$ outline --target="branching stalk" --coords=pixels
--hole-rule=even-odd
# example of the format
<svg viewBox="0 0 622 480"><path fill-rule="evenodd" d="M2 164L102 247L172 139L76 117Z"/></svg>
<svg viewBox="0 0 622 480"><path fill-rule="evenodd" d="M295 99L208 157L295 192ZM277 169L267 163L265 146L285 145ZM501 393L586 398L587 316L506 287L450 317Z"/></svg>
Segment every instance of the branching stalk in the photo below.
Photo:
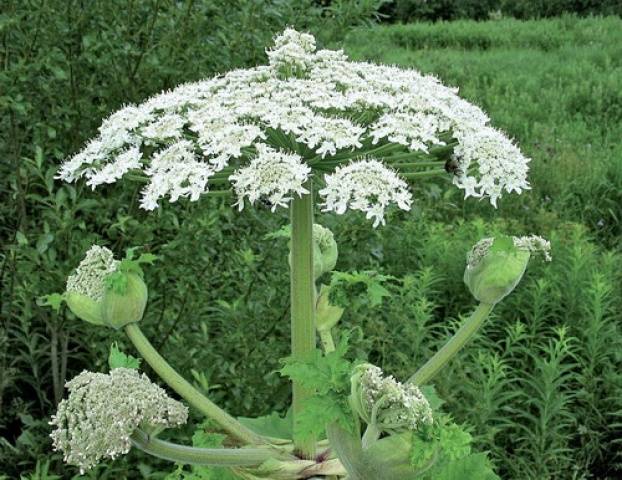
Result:
<svg viewBox="0 0 622 480"><path fill-rule="evenodd" d="M271 448L241 448L237 449L217 448L199 448L181 445L165 441L152 437L138 428L131 436L132 444L136 447L151 455L180 464L223 466L244 466L249 467L258 466L270 459L275 459L280 457L284 460L295 458L288 455L284 455Z"/></svg>
<svg viewBox="0 0 622 480"><path fill-rule="evenodd" d="M217 423L233 437L246 444L257 445L267 444L268 442L260 436L244 426L234 418L211 401L195 388L170 366L166 360L159 354L144 335L136 322L124 327L126 333L138 351L145 360L162 379L167 384L190 404Z"/></svg>
<svg viewBox="0 0 622 480"><path fill-rule="evenodd" d="M424 364L408 381L417 385L421 385L430 381L465 345L469 341L485 320L495 305L481 303L471 315L437 353Z"/></svg>

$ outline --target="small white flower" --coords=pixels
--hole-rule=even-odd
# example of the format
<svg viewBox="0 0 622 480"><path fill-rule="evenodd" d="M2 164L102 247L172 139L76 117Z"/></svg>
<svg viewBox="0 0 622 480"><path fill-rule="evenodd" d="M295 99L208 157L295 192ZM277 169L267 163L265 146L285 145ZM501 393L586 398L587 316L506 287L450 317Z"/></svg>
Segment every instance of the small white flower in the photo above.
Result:
<svg viewBox="0 0 622 480"><path fill-rule="evenodd" d="M85 171L85 175L88 179L86 184L94 188L100 184L113 183L119 179L127 172L133 169L140 169L142 154L139 147L133 146L119 153L112 162L107 162L99 170Z"/></svg>
<svg viewBox="0 0 622 480"><path fill-rule="evenodd" d="M157 199L169 194L171 202L175 202L181 197L188 197L192 200L197 200L207 189L208 179L214 172L214 168L210 164L197 160L193 144L186 140L181 140L154 155L146 173L151 177L151 183L143 190L141 204L144 209L151 210L157 207Z"/></svg>
<svg viewBox="0 0 622 480"><path fill-rule="evenodd" d="M377 160L361 160L342 167L337 167L334 173L325 176L326 187L319 192L324 199L323 210L342 214L348 209L358 210L366 213L367 218L374 219L374 227L385 223L384 217L385 209L391 204L396 204L400 209L409 210L412 202L412 196L408 189L406 182L399 177L396 172L392 171Z"/></svg>
<svg viewBox="0 0 622 480"><path fill-rule="evenodd" d="M314 56L312 55L316 48L315 43L315 39L312 35L298 32L291 28L287 28L284 32L275 38L274 47L266 51L271 65L278 69L292 67L299 71L306 71L312 63Z"/></svg>
<svg viewBox="0 0 622 480"><path fill-rule="evenodd" d="M539 253L543 255L545 261L552 261L550 241L536 235L528 235L530 236L513 237L514 245L519 248L527 250L532 254L537 254Z"/></svg>
<svg viewBox="0 0 622 480"><path fill-rule="evenodd" d="M180 138L182 135L182 129L187 120L183 117L177 114L166 114L149 123L142 127L140 133L146 140L145 144L156 144Z"/></svg>
<svg viewBox="0 0 622 480"><path fill-rule="evenodd" d="M244 197L252 204L260 198L266 199L271 205L272 212L279 206L286 206L291 199L291 194L303 195L309 193L303 186L308 179L311 169L303 163L300 155L278 151L264 144L256 144L257 154L247 166L241 168L229 177L238 198L237 205L240 211L244 206Z"/></svg>

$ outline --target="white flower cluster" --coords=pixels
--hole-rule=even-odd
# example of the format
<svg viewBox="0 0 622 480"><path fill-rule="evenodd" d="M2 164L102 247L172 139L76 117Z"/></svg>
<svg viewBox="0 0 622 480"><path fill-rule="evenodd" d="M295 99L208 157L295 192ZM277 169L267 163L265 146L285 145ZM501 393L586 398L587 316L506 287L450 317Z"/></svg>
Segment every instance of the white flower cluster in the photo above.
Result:
<svg viewBox="0 0 622 480"><path fill-rule="evenodd" d="M545 261L552 261L551 250L551 245L549 241L537 235L530 235L519 237L513 236L512 239L514 246L519 249L528 251L532 254L541 254ZM476 243L467 255L467 265L472 268L476 266L480 261L490 250L494 242L494 237L488 237L482 239Z"/></svg>
<svg viewBox="0 0 622 480"><path fill-rule="evenodd" d="M460 98L456 89L445 87L436 78L408 69L349 61L341 51L316 50L313 36L288 29L275 39L275 46L268 50L269 65L239 70L162 93L137 106L127 106L104 121L97 137L61 166L59 177L70 182L84 176L91 187L114 182L131 170L151 178L143 191L142 206L147 209L155 209L160 198L168 197L172 202L183 196L195 200L208 191L210 178L226 179L232 172L239 194L248 195L264 192L275 195L276 204L283 205L292 193L300 193L300 178L310 172L302 166L326 159L363 158L371 150L391 144L401 149L400 153L427 152L430 147L446 145L447 138L456 139L452 160L457 164L453 182L465 191L465 196L488 197L494 205L504 192L520 192L529 188L527 180L528 161L510 139L488 124L489 120L482 110ZM386 204L363 205L351 197L352 182L346 182L341 193L336 191L347 174L359 174L373 163L364 160L360 167L351 165L325 177L340 208L360 208L379 224ZM268 174L252 182L249 176L257 171L267 174L270 160L277 165L275 171L295 164L289 159L298 154L296 169L288 172L279 186L275 185L275 176ZM382 199L399 197L402 208L408 208L411 199L403 191L403 183L393 181L385 185ZM377 162L394 163L390 156L376 155Z"/></svg>
<svg viewBox="0 0 622 480"><path fill-rule="evenodd" d="M376 160L361 160L342 167L338 167L334 173L326 176L326 187L319 192L324 198L323 210L343 214L347 209L358 210L366 213L367 219L374 219L374 228L380 223L384 224L384 216L385 210L389 204L396 203L401 209L408 210L412 202L412 196L405 181L394 172Z"/></svg>
<svg viewBox="0 0 622 480"><path fill-rule="evenodd" d="M181 425L187 421L188 409L181 403L167 396L164 390L149 381L147 377L133 369L117 368L106 374L84 371L66 384L70 393L68 397L59 403L57 412L49 423L57 428L51 433L54 449L62 451L66 462L80 467L81 473L93 467L104 457L114 458L128 452L131 446L130 436L140 426L147 428L163 428Z"/></svg>
<svg viewBox="0 0 622 480"><path fill-rule="evenodd" d="M313 64L313 52L316 50L315 39L312 35L299 32L291 28L287 28L281 35L276 38L274 47L266 51L271 65L278 69L284 68L293 72L304 72Z"/></svg>
<svg viewBox="0 0 622 480"><path fill-rule="evenodd" d="M247 197L251 204L261 198L266 199L270 204L273 212L279 206L286 206L291 199L290 192L300 196L309 192L302 186L307 180L311 170L309 166L303 163L299 155L280 152L266 145L257 145L258 154L252 159L248 165L240 169L229 178L238 197L237 205L241 211L244 205L244 198Z"/></svg>
<svg viewBox="0 0 622 480"><path fill-rule="evenodd" d="M108 248L94 245L86 252L85 257L80 263L73 274L68 277L66 287L66 292L74 292L88 297L93 300L98 301L102 299L105 293L105 285L104 281L107 276L116 271L120 262L114 259L113 253Z"/></svg>
<svg viewBox="0 0 622 480"><path fill-rule="evenodd" d="M363 407L368 413L368 422L374 422L382 430L386 432L398 432L408 430L415 430L425 425L429 425L433 422L432 411L427 400L416 385L399 383L393 376L385 376L380 368L370 364L361 365L362 373L359 380L361 396Z"/></svg>
<svg viewBox="0 0 622 480"><path fill-rule="evenodd" d="M533 254L542 254L545 261L552 261L550 241L536 235L528 235L530 236L514 237L513 240L516 247L528 251Z"/></svg>

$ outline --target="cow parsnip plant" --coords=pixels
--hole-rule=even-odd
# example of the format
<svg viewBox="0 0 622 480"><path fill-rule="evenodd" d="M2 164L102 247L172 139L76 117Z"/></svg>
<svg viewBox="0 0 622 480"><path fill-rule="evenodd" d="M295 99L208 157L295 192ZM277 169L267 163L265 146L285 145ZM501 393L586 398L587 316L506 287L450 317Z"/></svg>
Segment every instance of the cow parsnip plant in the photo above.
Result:
<svg viewBox="0 0 622 480"><path fill-rule="evenodd" d="M93 246L68 280L64 294L47 296L53 306L64 300L75 315L89 323L123 330L152 370L190 406L205 415L224 435L225 449L173 444L158 438L159 431L186 422L187 408L135 371L139 363L113 350L110 375L84 372L66 385L71 392L52 420L54 448L63 451L66 461L86 471L103 458L125 454L132 445L150 454L181 464L223 466L240 478L298 479L316 477L358 479L496 479L485 454L471 452L470 435L442 411L430 382L470 339L497 304L517 286L532 255L539 252L550 261L549 243L538 236L484 238L468 253L464 281L479 304L448 342L409 378L400 382L376 366L347 357L347 332L335 336L347 302L347 285L364 284L372 305L382 303L385 277L369 272L334 272L339 250L330 230L313 223L317 198L320 210L341 215L352 209L362 212L376 227L385 223L388 208L409 209L414 201L408 185L443 177L465 192L466 197L488 198L494 206L503 194L528 190L528 161L510 139L489 125L489 117L434 78L411 70L349 61L341 51L317 50L313 36L287 28L267 52L270 65L236 71L157 95L139 106L129 105L103 121L98 137L60 167L59 178L72 182L84 178L91 187L121 181L144 182L140 206L149 211L159 207L163 199L196 201L203 195L234 196L237 208L258 204L290 209L291 225L274 235L289 237L291 289L291 356L283 360L282 374L292 380L292 407L285 419L276 414L254 419L236 419L217 406L174 370L143 335L139 326L148 298L142 267L155 259L151 254L136 256L133 249L120 261L105 247Z"/></svg>

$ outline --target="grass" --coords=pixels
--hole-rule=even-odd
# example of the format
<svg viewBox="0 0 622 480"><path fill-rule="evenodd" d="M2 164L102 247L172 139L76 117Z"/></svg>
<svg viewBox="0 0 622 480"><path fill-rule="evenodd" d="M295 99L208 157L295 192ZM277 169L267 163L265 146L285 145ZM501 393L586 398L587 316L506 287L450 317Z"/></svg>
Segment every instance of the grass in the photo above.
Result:
<svg viewBox="0 0 622 480"><path fill-rule="evenodd" d="M460 21L448 23L384 26L353 31L347 39L346 50L353 58L406 66L437 75L444 83L459 87L462 95L479 105L490 114L494 125L508 131L533 159L531 180L534 188L528 200L521 200L527 221L541 215L576 221L588 226L605 245L619 245L622 228L622 21L617 17L578 19L573 16L555 19L523 22L509 19L485 22ZM509 208L499 210L500 215L516 213L517 203L510 203Z"/></svg>

